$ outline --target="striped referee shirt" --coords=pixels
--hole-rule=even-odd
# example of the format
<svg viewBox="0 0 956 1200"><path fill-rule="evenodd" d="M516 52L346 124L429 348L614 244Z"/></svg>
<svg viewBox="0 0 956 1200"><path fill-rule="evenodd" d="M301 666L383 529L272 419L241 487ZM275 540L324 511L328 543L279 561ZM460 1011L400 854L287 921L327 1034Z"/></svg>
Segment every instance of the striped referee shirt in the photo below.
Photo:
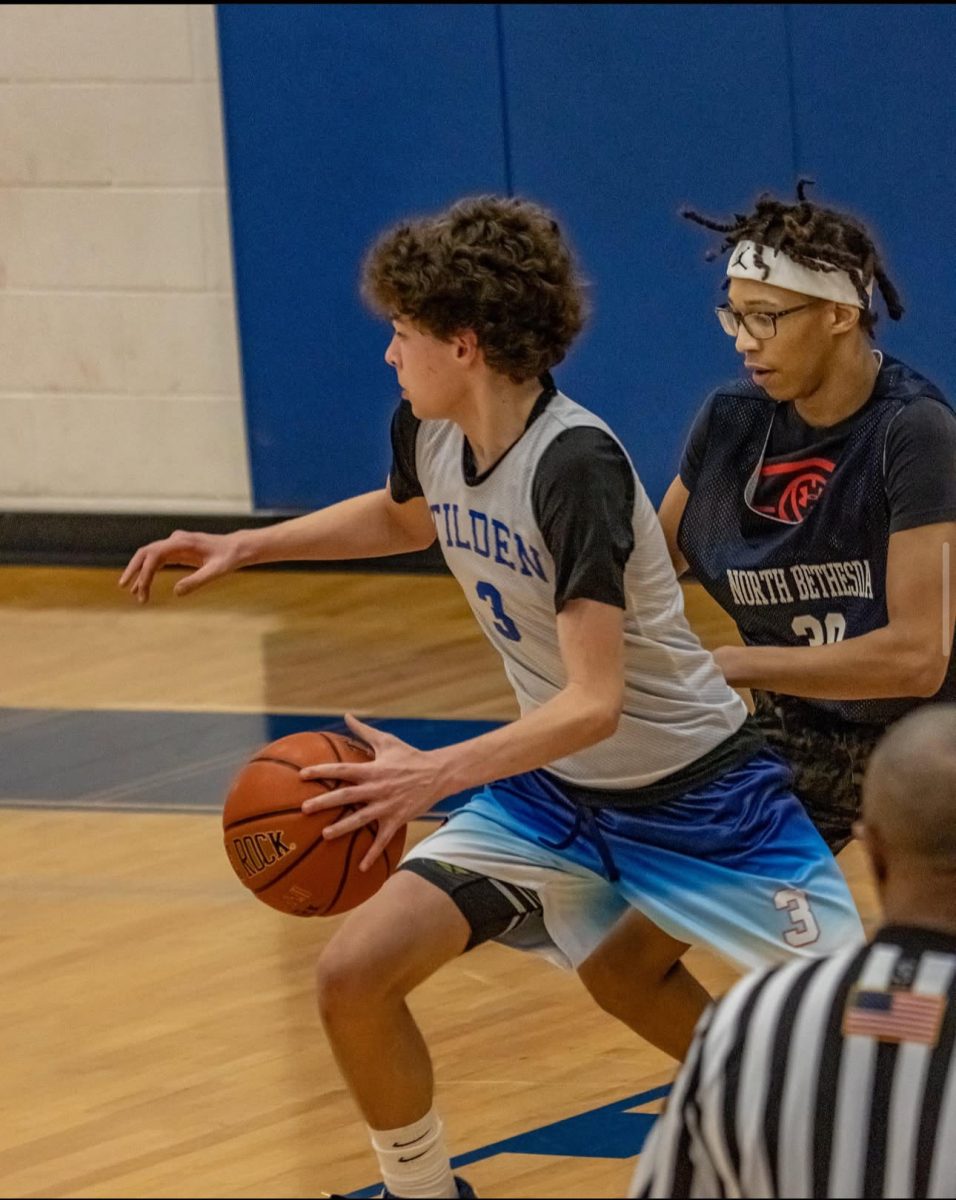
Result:
<svg viewBox="0 0 956 1200"><path fill-rule="evenodd" d="M870 945L746 976L703 1016L668 1103L640 1158L629 1195L639 1197L956 1197L956 937L924 929L887 925Z"/></svg>

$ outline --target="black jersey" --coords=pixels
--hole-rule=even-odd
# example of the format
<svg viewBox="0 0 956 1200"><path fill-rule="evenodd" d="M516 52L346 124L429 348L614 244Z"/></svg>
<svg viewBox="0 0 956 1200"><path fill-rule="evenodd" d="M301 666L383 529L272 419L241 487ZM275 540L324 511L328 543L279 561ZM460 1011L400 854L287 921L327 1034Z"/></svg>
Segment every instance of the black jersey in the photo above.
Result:
<svg viewBox="0 0 956 1200"><path fill-rule="evenodd" d="M938 501L923 517L901 519L890 500L887 448L901 417L912 405L930 406L950 445L956 447L956 417L935 385L899 361L885 355L870 400L839 427L819 431L819 441L810 451L793 445L785 423L789 413L752 382L742 381L718 390L707 403L706 443L696 462L691 492L678 533L678 544L696 578L734 620L746 644L804 646L861 636L887 624L886 570L889 536L898 529L956 519L956 453L943 453L943 470L948 473ZM885 725L921 701L907 697L875 700L803 701L844 721ZM946 680L934 700L956 700L956 662L951 654Z"/></svg>

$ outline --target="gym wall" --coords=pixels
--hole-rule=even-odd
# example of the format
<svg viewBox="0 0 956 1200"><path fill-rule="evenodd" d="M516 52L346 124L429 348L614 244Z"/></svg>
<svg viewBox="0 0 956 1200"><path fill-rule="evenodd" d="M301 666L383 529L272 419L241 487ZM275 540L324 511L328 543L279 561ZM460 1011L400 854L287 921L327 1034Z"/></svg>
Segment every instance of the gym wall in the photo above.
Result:
<svg viewBox="0 0 956 1200"><path fill-rule="evenodd" d="M26 545L34 532L23 510L227 513L251 507L232 284L214 15L212 5L4 5L0 6L0 348L0 507L21 516L4 522ZM77 537L93 526L77 524Z"/></svg>
<svg viewBox="0 0 956 1200"><path fill-rule="evenodd" d="M525 195L552 207L566 228L591 285L593 320L556 378L563 389L607 418L626 442L655 503L673 475L691 416L712 386L738 371L735 353L712 317L723 270L703 257L718 239L677 216L683 203L720 217L745 208L763 188L791 195L798 174L817 178L813 196L871 221L908 310L900 326L881 320L878 341L956 394L956 272L952 252L956 197L956 113L949 99L956 52L956 8L944 5L320 5L204 5L0 5L0 414L0 554L11 515L29 553L28 512L218 515L224 520L317 506L381 484L388 464L387 419L397 397L392 373L382 360L389 330L362 310L357 285L360 255L383 224L483 191Z"/></svg>

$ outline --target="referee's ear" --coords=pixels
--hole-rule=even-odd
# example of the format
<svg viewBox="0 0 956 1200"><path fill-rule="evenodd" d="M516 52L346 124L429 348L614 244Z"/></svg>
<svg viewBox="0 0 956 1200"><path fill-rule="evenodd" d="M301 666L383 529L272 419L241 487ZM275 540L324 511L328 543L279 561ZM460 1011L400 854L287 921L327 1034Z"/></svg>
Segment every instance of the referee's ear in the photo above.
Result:
<svg viewBox="0 0 956 1200"><path fill-rule="evenodd" d="M856 820L853 825L853 833L855 838L861 842L875 880L878 889L881 893L887 876L887 862L883 846L883 840L880 834L879 830L861 820Z"/></svg>

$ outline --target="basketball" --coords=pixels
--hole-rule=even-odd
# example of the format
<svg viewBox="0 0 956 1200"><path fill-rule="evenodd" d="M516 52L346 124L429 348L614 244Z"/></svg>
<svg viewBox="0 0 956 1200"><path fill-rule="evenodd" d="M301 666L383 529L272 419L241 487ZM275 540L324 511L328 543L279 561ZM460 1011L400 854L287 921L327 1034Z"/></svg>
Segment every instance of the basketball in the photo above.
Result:
<svg viewBox="0 0 956 1200"><path fill-rule="evenodd" d="M365 762L375 757L366 745L337 733L305 732L283 737L261 748L237 774L226 798L223 813L224 844L230 862L239 880L262 902L279 911L295 916L329 916L352 909L374 894L397 867L404 846L406 830L403 826L367 872L360 872L357 867L375 839L376 822L334 839L323 839L323 829L356 808L343 796L342 806L310 814L302 813L301 804L308 798L349 785L336 780L302 780L298 774L302 767L331 762Z"/></svg>

